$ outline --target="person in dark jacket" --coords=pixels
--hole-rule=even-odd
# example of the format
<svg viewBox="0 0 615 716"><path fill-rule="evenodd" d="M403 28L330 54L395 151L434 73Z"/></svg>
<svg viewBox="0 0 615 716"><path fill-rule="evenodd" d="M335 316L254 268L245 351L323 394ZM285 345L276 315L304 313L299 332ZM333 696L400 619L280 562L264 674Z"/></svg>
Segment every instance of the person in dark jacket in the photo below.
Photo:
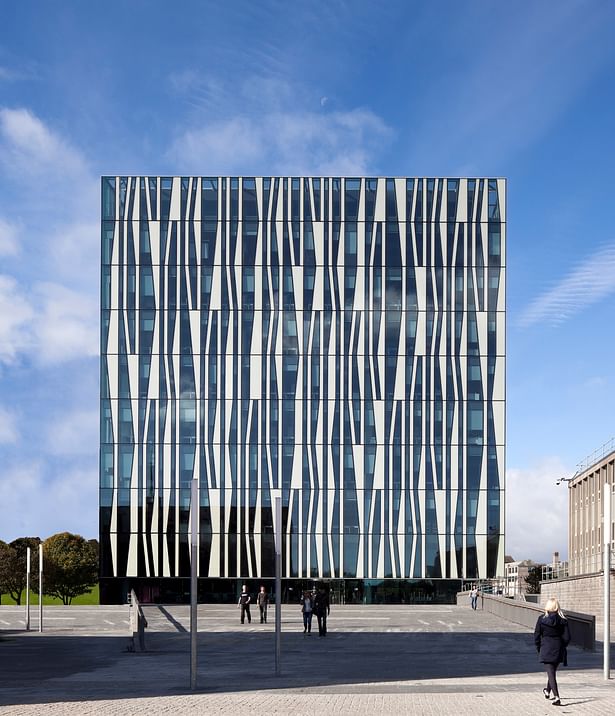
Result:
<svg viewBox="0 0 615 716"><path fill-rule="evenodd" d="M325 637L327 633L327 617L330 613L330 607L328 595L323 588L320 588L313 601L313 610L316 615L318 623L320 637Z"/></svg>
<svg viewBox="0 0 615 716"><path fill-rule="evenodd" d="M553 699L552 704L557 706L561 705L556 676L556 672L560 663L567 665L567 647L570 641L570 632L568 622L562 612L557 599L551 598L545 604L545 614L538 618L534 632L534 641L539 655L540 661L544 663L548 678L547 685L542 691L546 699Z"/></svg>
<svg viewBox="0 0 615 716"><path fill-rule="evenodd" d="M250 605L251 599L250 595L245 584L242 587L242 591L238 602L238 606L241 610L241 624L244 624L245 615L246 617L247 615L248 623L251 623Z"/></svg>
<svg viewBox="0 0 615 716"><path fill-rule="evenodd" d="M264 586L261 586L259 592L257 596L257 603L259 608L260 614L260 623L267 623L267 610L269 602L269 596Z"/></svg>

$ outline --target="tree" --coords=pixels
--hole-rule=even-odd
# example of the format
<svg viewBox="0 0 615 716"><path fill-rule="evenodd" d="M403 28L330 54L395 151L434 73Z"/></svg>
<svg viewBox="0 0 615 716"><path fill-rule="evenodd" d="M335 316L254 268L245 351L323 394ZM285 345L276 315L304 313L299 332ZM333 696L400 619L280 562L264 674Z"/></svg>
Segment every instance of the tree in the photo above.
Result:
<svg viewBox="0 0 615 716"><path fill-rule="evenodd" d="M0 540L0 598L3 593L9 592L9 588L10 576L12 572L12 564L15 558L14 550L6 543Z"/></svg>
<svg viewBox="0 0 615 716"><path fill-rule="evenodd" d="M7 593L20 606L23 592L26 586L27 548L31 548L31 572L32 578L31 587L36 589L38 564L38 546L41 540L37 537L24 537L13 540L10 544L2 543L3 547L0 547L0 580L1 586L0 593Z"/></svg>
<svg viewBox="0 0 615 716"><path fill-rule="evenodd" d="M98 582L98 555L96 546L86 540L82 536L66 532L56 534L48 538L43 544L44 562L44 571L43 590L45 594L61 599L64 605L70 605L74 597L91 592L91 588Z"/></svg>
<svg viewBox="0 0 615 716"><path fill-rule="evenodd" d="M542 567L539 565L530 568L527 575L524 580L527 586L526 591L527 594L540 594L540 585L542 578Z"/></svg>

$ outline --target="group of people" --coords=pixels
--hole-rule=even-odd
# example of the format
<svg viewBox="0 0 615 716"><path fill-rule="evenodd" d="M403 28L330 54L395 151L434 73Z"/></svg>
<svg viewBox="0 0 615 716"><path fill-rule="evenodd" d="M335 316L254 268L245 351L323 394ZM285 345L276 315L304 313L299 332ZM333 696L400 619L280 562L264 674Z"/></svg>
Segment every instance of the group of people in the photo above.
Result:
<svg viewBox="0 0 615 716"><path fill-rule="evenodd" d="M330 605L328 596L325 590L322 588L317 591L305 591L302 596L301 603L301 610L303 618L304 634L311 634L312 620L313 614L317 617L319 636L324 637L327 633L327 618L330 613ZM251 624L251 614L250 610L251 596L244 583L238 602L238 606L241 610L240 623L245 624L245 618ZM264 586L261 586L256 599L260 614L260 624L267 623L267 611L269 603L269 596Z"/></svg>
<svg viewBox="0 0 615 716"><path fill-rule="evenodd" d="M251 596L247 588L247 585L243 584L237 607L241 609L241 617L240 615L241 624L245 624L245 618L247 617L248 623L251 623L251 611L250 613ZM260 623L267 623L267 610L269 602L269 596L264 586L261 586L256 602L260 612Z"/></svg>
<svg viewBox="0 0 615 716"><path fill-rule="evenodd" d="M534 632L534 641L540 660L544 665L547 675L547 683L543 690L543 695L555 706L561 705L556 675L559 664L567 665L567 647L570 641L570 632L568 623L556 598L551 598L546 602L544 614L538 618ZM301 611L303 618L304 634L311 634L312 618L316 615L320 637L327 635L327 618L330 613L330 605L327 593L322 589L303 592L301 600ZM251 616L250 609L251 597L244 583L237 607L241 608L241 623L243 624L246 617L251 624ZM269 598L264 586L261 587L256 600L260 614L260 623L266 623ZM470 593L472 609L476 610L479 591L475 585Z"/></svg>
<svg viewBox="0 0 615 716"><path fill-rule="evenodd" d="M312 620L313 615L316 615L320 637L325 637L327 633L327 618L330 613L330 605L328 596L324 589L320 588L318 591L314 590L312 592L306 591L303 593L301 603L301 610L303 617L304 634L311 634Z"/></svg>

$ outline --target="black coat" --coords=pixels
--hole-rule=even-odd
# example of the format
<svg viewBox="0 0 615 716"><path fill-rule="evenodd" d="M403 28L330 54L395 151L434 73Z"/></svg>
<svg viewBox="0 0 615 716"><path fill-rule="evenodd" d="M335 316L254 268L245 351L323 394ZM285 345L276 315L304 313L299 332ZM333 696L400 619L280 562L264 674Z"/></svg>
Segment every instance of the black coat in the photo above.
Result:
<svg viewBox="0 0 615 716"><path fill-rule="evenodd" d="M551 663L555 664L566 663L567 659L566 648L570 641L570 633L567 620L562 618L556 613L551 613L548 615L544 615L538 618L534 632L534 641L539 654L540 661L544 663Z"/></svg>

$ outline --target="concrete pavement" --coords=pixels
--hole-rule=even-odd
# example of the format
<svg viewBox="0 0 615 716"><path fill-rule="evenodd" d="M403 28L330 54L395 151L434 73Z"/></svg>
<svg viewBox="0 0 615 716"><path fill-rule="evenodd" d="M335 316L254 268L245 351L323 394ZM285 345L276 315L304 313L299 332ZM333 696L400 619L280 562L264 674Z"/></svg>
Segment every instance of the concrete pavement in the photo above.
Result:
<svg viewBox="0 0 615 716"><path fill-rule="evenodd" d="M46 633L13 631L20 616L13 607L0 607L0 714L152 714L177 713L218 714L267 712L282 714L334 713L341 714L399 713L404 714L545 714L557 712L580 714L615 714L615 685L602 679L602 653L570 649L569 667L561 669L559 679L563 705L559 710L543 698L544 676L527 629L471 608L445 605L369 606L332 606L328 637L319 639L315 620L312 635L304 635L299 606L283 606L282 675L274 676L273 608L267 625L258 624L258 609L253 609L252 625L239 623L239 610L229 605L199 605L199 691L189 692L189 607L144 607L149 626L146 635L146 653L127 652L127 607L50 607L45 609Z"/></svg>

